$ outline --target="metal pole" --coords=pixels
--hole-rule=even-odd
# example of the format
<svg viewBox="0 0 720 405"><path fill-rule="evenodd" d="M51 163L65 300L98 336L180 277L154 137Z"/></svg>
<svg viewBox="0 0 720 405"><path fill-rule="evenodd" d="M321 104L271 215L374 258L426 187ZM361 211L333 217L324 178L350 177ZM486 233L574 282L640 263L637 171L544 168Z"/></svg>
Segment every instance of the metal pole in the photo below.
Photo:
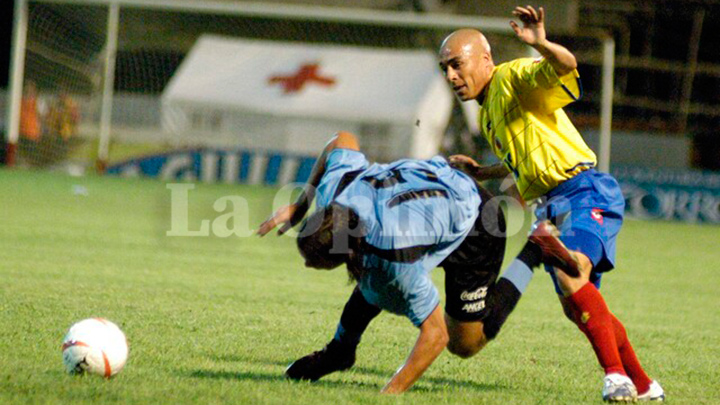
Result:
<svg viewBox="0 0 720 405"><path fill-rule="evenodd" d="M601 101L600 134L599 146L598 167L601 172L609 172L610 164L611 138L612 110L613 102L614 64L615 40L610 37L603 40L602 88Z"/></svg>
<svg viewBox="0 0 720 405"><path fill-rule="evenodd" d="M26 44L27 40L28 16L28 7L27 0L15 0L12 54L10 80L10 97L7 109L7 116L8 118L6 126L7 139L6 164L13 167L15 161L17 144L19 139L20 116L22 99Z"/></svg>
<svg viewBox="0 0 720 405"><path fill-rule="evenodd" d="M682 135L686 132L692 94L693 84L697 69L698 63L698 55L705 12L703 8L698 8L695 13L691 35L689 41L687 59L687 69L683 78L680 105L680 122L679 131Z"/></svg>
<svg viewBox="0 0 720 405"><path fill-rule="evenodd" d="M113 3L109 5L108 13L107 32L107 40L105 54L105 63L103 88L100 123L100 130L98 152L97 169L101 173L106 169L109 153L110 134L111 126L113 95L115 75L115 70L117 47L119 20L119 3Z"/></svg>
<svg viewBox="0 0 720 405"><path fill-rule="evenodd" d="M380 25L389 25L401 27L424 27L440 29L444 28L451 29L466 27L471 27L494 32L511 32L507 18L493 17L479 17L446 14L418 13L395 11L319 6L300 4L289 4L267 3L256 1L235 2L212 0L199 1L193 0L41 0L43 3L101 5L116 3L125 8L133 7L147 9L200 12L206 13L276 18L285 18L305 20L320 20L328 22L343 22L359 24Z"/></svg>

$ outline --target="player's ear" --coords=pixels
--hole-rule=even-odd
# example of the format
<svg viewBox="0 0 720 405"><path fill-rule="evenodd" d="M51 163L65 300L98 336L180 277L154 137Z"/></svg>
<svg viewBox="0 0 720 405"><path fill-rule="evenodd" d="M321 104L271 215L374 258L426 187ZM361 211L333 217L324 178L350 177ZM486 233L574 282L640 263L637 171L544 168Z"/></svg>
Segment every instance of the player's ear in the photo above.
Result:
<svg viewBox="0 0 720 405"><path fill-rule="evenodd" d="M492 55L489 51L487 52L483 52L481 56L481 60L486 64L493 64Z"/></svg>

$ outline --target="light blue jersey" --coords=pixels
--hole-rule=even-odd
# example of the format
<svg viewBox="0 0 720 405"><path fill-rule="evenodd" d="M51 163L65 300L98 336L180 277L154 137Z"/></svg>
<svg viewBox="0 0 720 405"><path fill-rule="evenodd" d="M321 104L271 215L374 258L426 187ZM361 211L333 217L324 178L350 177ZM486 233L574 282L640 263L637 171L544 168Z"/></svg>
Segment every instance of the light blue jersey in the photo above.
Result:
<svg viewBox="0 0 720 405"><path fill-rule="evenodd" d="M391 312L406 316L418 327L439 303L439 293L430 278L430 272L461 244L477 219L481 200L474 181L462 173L451 168L443 158L437 157L426 161L405 159L388 164L370 164L362 153L344 149L335 149L327 156L326 171L318 187L316 201L317 207L325 207L333 201L356 211L366 228L365 241L369 248L362 260L367 272L359 282L359 288L368 302ZM338 189L341 183L347 184L338 194Z"/></svg>

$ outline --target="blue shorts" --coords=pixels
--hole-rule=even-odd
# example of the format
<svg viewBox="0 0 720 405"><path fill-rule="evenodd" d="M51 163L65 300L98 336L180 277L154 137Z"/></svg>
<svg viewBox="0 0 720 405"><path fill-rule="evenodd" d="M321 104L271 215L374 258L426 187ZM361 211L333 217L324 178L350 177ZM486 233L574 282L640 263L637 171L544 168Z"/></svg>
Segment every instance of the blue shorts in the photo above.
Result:
<svg viewBox="0 0 720 405"><path fill-rule="evenodd" d="M580 251L590 259L593 265L590 281L600 288L601 273L614 269L615 262L616 239L622 224L625 202L618 183L612 176L589 169L562 183L545 195L536 210L537 221L549 219L557 226L561 234L560 239L569 249ZM561 294L557 280L549 267L545 269L551 273L557 293Z"/></svg>

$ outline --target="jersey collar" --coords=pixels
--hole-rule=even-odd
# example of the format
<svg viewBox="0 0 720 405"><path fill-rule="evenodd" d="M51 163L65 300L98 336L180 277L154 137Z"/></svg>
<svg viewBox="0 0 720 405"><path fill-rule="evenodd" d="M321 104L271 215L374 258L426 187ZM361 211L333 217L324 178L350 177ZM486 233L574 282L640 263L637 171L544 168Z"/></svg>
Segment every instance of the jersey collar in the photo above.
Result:
<svg viewBox="0 0 720 405"><path fill-rule="evenodd" d="M478 105L483 105L484 102L490 86L495 76L495 74L498 68L497 66L494 66L493 69L490 79L483 90L480 93L476 98L476 101L480 104Z"/></svg>

